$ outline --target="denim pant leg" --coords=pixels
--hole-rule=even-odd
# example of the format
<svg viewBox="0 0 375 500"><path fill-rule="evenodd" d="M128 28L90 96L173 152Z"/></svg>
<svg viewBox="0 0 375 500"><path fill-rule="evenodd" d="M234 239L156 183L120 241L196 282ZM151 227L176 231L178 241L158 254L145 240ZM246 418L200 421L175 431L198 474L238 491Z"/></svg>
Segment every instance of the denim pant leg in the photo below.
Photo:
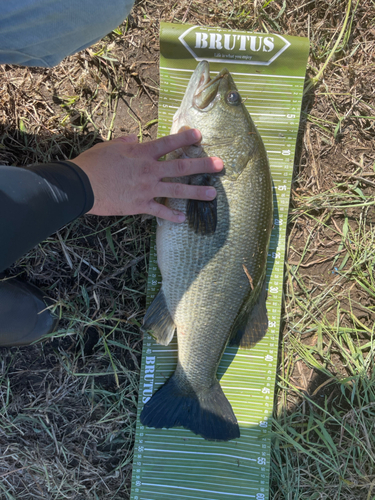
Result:
<svg viewBox="0 0 375 500"><path fill-rule="evenodd" d="M64 57L71 55L95 43L124 21L132 8L134 0L0 0L0 64L13 64L29 66L51 67L61 62Z"/></svg>

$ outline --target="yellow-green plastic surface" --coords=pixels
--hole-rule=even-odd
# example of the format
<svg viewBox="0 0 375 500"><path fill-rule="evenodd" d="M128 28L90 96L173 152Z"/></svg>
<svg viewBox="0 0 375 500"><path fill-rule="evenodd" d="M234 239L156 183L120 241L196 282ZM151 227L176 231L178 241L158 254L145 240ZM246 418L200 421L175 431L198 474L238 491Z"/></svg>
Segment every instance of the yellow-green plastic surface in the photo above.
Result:
<svg viewBox="0 0 375 500"><path fill-rule="evenodd" d="M183 428L155 429L142 426L138 418L145 402L169 377L176 367L177 343L176 337L169 346L158 345L151 336L145 334L139 392L138 417L134 453L131 500L229 500L242 499L269 500L270 427L278 353L278 341L282 295L286 226L294 157L309 44L305 38L162 23L160 33L161 56L160 63L159 137L168 134L173 116L179 106L191 75L199 61L206 58L210 63L211 78L225 66L231 72L240 93L261 135L267 151L273 180L274 202L274 228L272 232L267 268L268 310L269 326L267 334L254 348L245 351L227 346L218 370L218 378L239 422L241 438L228 442L210 442ZM151 302L160 287L161 279L157 264L155 237L151 246L147 302Z"/></svg>

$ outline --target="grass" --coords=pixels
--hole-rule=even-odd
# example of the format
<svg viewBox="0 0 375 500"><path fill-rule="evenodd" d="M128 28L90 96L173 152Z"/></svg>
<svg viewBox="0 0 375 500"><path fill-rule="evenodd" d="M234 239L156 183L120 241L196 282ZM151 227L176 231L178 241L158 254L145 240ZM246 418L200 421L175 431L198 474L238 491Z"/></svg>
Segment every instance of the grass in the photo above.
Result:
<svg viewBox="0 0 375 500"><path fill-rule="evenodd" d="M354 174L337 175L337 181L327 190L317 189L315 194L302 190L302 195L294 195L294 206L290 213L290 222L294 227L289 234L286 271L285 308L285 333L278 387L278 403L274 423L274 442L272 472L273 498L302 499L375 499L375 464L374 445L375 377L373 368L375 349L375 280L374 269L375 259L374 194L366 179ZM324 120L326 127L321 133L334 135L333 123ZM299 239L298 231L306 235ZM370 169L367 174L372 178Z"/></svg>
<svg viewBox="0 0 375 500"><path fill-rule="evenodd" d="M285 298L274 419L271 478L272 500L326 499L333 500L375 500L374 447L375 376L374 371L375 276L374 187L375 180L374 125L374 1L322 0L299 2L295 0L202 2L160 3L144 0L138 2L127 21L95 46L71 57L52 70L1 67L0 162L19 165L70 158L99 141L134 132L144 141L156 136L158 90L158 21L185 22L310 37L311 44L291 202L285 273ZM20 349L0 349L0 499L20 499L123 500L129 497L141 346L139 327L144 312L150 225L136 217L101 218L86 216L61 229L18 261L5 273L37 284L51 296L60 319L58 332L50 342Z"/></svg>
<svg viewBox="0 0 375 500"><path fill-rule="evenodd" d="M374 428L375 386L373 367L375 349L374 307L364 305L363 297L374 296L373 264L375 253L373 228L369 229L364 235L360 227L351 235L355 243L348 245L348 270L339 274L330 287L326 286L319 292L309 285L310 279L300 275L298 271L290 270L288 288L297 281L301 294L292 293L293 299L287 302L287 316L291 314L292 319L282 358L282 366L278 384L279 400L274 430L273 469L274 498L372 499L375 482ZM364 292L360 301L351 298L350 291L354 285ZM359 307L367 319L358 320ZM292 306L300 312L298 316L288 311Z"/></svg>

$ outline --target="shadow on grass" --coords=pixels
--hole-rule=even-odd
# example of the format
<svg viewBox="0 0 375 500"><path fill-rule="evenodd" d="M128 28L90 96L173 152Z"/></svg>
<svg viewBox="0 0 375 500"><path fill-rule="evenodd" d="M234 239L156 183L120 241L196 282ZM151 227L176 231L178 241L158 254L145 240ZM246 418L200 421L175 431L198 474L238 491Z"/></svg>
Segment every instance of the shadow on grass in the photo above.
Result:
<svg viewBox="0 0 375 500"><path fill-rule="evenodd" d="M294 301L284 314L288 321L280 363L281 369L277 382L278 398L273 420L271 467L271 498L279 500L321 499L332 500L373 500L375 493L375 454L374 424L375 410L375 376L373 370L374 349L375 297L372 263L375 259L371 213L366 224L367 213L365 209L360 212L355 224L348 228L348 238L342 237L338 228L334 227L348 255L345 266L332 277L332 270L326 271L329 275L328 284L322 282L322 274L315 266L307 275L291 269L285 293ZM295 165L302 165L302 137L306 128L306 121L302 121ZM310 112L314 94L305 98L303 105L306 114ZM308 244L305 237L300 246L304 251L317 246ZM318 219L316 214L310 219L317 225ZM348 216L343 208L343 218ZM318 214L325 214L322 208Z"/></svg>

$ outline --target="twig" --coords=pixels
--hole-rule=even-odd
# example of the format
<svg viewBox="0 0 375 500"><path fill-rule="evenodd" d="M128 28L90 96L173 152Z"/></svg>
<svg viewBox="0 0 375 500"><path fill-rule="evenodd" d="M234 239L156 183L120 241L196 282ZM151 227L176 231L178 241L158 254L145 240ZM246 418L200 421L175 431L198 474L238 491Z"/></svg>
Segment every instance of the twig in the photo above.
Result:
<svg viewBox="0 0 375 500"><path fill-rule="evenodd" d="M345 32L346 28L348 22L351 9L351 0L349 0L348 3L346 14L343 25L335 44L323 66L315 77L311 79L310 83L306 87L303 93L304 95L319 81L323 74L326 68L334 54Z"/></svg>
<svg viewBox="0 0 375 500"><path fill-rule="evenodd" d="M346 249L342 249L342 250L337 252L333 255L322 259L315 260L311 262L305 264L301 263L297 263L292 261L288 261L288 264L295 265L303 268L307 268L313 265L322 263L327 261L333 258L337 255L342 253L347 250Z"/></svg>
<svg viewBox="0 0 375 500"><path fill-rule="evenodd" d="M94 285L87 288L87 291L91 291L101 285L105 283L109 280L122 273L128 269L130 267L131 267L141 261L147 254L138 257L129 262L126 266L124 266L118 269L113 273L109 276L95 283Z"/></svg>
<svg viewBox="0 0 375 500"><path fill-rule="evenodd" d="M27 466L20 468L1 474L0 473L0 478L2 478L6 476L14 473L17 472L27 469L31 468L29 467L31 466L25 467Z"/></svg>
<svg viewBox="0 0 375 500"><path fill-rule="evenodd" d="M242 265L245 273L249 281L251 289L254 290L253 281L253 280L248 270L244 264Z"/></svg>
<svg viewBox="0 0 375 500"><path fill-rule="evenodd" d="M365 179L363 177L350 174L340 174L343 176L353 179L358 180L368 185L375 187L375 182Z"/></svg>
<svg viewBox="0 0 375 500"><path fill-rule="evenodd" d="M114 123L116 116L119 98L119 93L117 93L115 100L114 108L111 122L107 136L107 141L111 140L112 136Z"/></svg>

